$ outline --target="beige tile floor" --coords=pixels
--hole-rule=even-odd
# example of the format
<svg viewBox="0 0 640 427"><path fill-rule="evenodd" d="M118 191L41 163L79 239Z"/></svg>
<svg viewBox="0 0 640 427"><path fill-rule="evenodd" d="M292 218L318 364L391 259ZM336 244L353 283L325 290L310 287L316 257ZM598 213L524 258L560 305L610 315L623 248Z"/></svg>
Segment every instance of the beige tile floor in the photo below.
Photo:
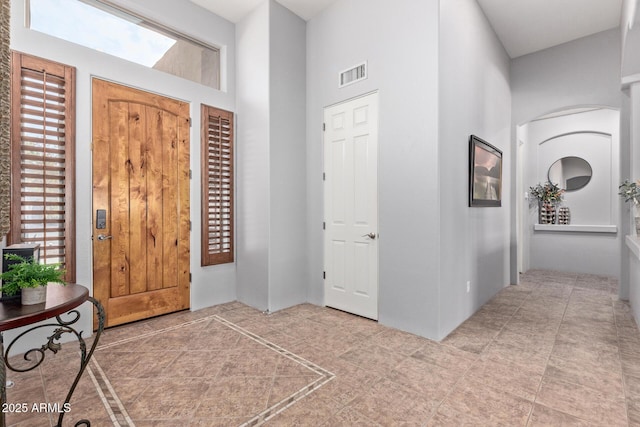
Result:
<svg viewBox="0 0 640 427"><path fill-rule="evenodd" d="M106 330L90 366L79 386L63 425L72 425L81 418L90 418L93 426L187 427L253 425L288 426L495 426L615 426L640 425L640 334L627 303L616 300L614 281L600 277L533 270L522 277L522 284L506 288L439 344L341 311L304 304L268 316L237 302L195 312L184 312ZM71 380L78 346L65 345L59 355L48 355L41 368L26 374L11 374L17 385L9 391L9 402L58 402ZM55 426L52 414L30 412L7 415L10 426Z"/></svg>

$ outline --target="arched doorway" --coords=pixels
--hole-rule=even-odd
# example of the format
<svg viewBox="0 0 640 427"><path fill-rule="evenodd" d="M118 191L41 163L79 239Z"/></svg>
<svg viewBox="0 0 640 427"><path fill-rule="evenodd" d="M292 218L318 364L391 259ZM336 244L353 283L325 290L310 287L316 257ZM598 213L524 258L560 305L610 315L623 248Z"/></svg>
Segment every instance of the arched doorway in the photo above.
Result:
<svg viewBox="0 0 640 427"><path fill-rule="evenodd" d="M564 109L536 118L517 127L516 177L517 259L518 272L523 273L531 269L544 269L620 277L620 206L617 188L620 181L620 140L619 111L608 107L590 106ZM553 163L564 157L578 157L586 160L593 169L593 178L584 188L564 193L564 205L571 210L570 226L542 226L538 224L537 201L529 195L530 187L549 180L548 170Z"/></svg>

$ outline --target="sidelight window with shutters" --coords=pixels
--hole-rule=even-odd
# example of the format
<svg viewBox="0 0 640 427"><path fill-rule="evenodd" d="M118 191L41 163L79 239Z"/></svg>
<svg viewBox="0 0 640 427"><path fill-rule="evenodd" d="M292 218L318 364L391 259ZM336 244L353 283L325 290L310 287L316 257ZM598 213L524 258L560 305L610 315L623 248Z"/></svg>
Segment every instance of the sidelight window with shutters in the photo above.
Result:
<svg viewBox="0 0 640 427"><path fill-rule="evenodd" d="M234 138L233 113L202 104L201 112L202 182L202 246L201 265L204 266L234 262Z"/></svg>
<svg viewBox="0 0 640 427"><path fill-rule="evenodd" d="M61 263L67 272L66 281L75 281L75 110L74 102L75 90L75 68L17 52L12 52L11 96L11 178L12 182L10 243L40 243L40 259L45 263Z"/></svg>

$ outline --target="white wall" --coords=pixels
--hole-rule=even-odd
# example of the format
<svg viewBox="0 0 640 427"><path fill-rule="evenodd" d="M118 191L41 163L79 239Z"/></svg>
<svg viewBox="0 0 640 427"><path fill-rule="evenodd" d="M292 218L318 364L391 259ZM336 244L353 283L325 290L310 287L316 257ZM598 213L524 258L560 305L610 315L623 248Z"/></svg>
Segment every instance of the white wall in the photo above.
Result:
<svg viewBox="0 0 640 427"><path fill-rule="evenodd" d="M269 310L274 311L307 301L306 224L307 211L306 202L306 113L306 22L275 1L270 0L270 113L271 117L270 140L270 242L269 279L270 285Z"/></svg>
<svg viewBox="0 0 640 427"><path fill-rule="evenodd" d="M632 176L631 171L632 148L630 139L631 127L631 100L629 95L629 91L622 91L622 104L620 112L620 162L619 164L621 180ZM630 274L630 261L628 248L623 244L621 247L621 255L620 288L619 297L624 300L629 300ZM632 229L631 224L633 221L630 206L620 208L620 234L621 238L630 234Z"/></svg>
<svg viewBox="0 0 640 427"><path fill-rule="evenodd" d="M225 71L226 91L220 91L58 39L25 28L25 1L11 0L11 49L60 62L77 67L76 106L77 117L76 136L76 177L77 223L76 227L77 249L77 282L92 289L92 251L91 247L92 219L91 131L91 78L94 76L190 102L193 127L191 131L191 167L193 174L191 189L191 218L193 226L191 241L191 270L193 277L191 288L191 308L196 309L235 299L235 265L200 268L200 178L200 104L204 103L231 111L235 110L235 33L233 24L196 6L190 2L176 2L169 0L117 0L117 4L148 17L161 24L174 28L179 28L192 37L223 48L227 66ZM80 329L91 331L91 317L85 315Z"/></svg>
<svg viewBox="0 0 640 427"><path fill-rule="evenodd" d="M571 225L616 225L619 229L620 199L617 194L619 179L619 111L609 109L600 109L592 111L534 121L523 127L522 137L525 142L526 160L522 166L524 173L524 190L528 191L531 186L546 182L549 167L558 159L568 156L582 157L591 165L593 175L587 186L577 191L564 193L564 205L571 209ZM529 246L526 250L528 268L595 274L619 278L622 237L622 233L589 233L534 231L533 227L537 222L537 204L532 202L528 210L523 213Z"/></svg>
<svg viewBox="0 0 640 427"><path fill-rule="evenodd" d="M517 126L554 111L564 110L569 107L593 105L619 108L621 104L620 83L620 30L613 29L534 53L513 59L511 63L511 82L513 101L512 120Z"/></svg>
<svg viewBox="0 0 640 427"><path fill-rule="evenodd" d="M510 131L511 97L509 82L509 59L477 3L464 0L445 0L440 4L440 146L439 150L440 176L440 233L441 280L439 296L440 322L438 337L444 337L505 286L510 284L509 271L510 261L509 244L510 234L509 219L512 206L509 189L512 184ZM503 151L503 191L502 207L468 208L469 166L469 149L468 140L470 133L479 136ZM466 289L467 281L471 282L470 293Z"/></svg>
<svg viewBox="0 0 640 427"><path fill-rule="evenodd" d="M628 164L630 170L630 174L629 178L633 180L640 178L640 82L635 82L629 89L629 98L625 104L626 109L629 114L628 128L630 136L630 161ZM624 272L629 274L629 290L628 295L636 320L640 320L640 258L639 251L635 254L625 246L623 248L623 256L628 263L628 269ZM640 238L636 236L632 238L635 242L636 246L640 246ZM630 214L629 222L633 221L633 214ZM626 212L629 212L628 207Z"/></svg>
<svg viewBox="0 0 640 427"><path fill-rule="evenodd" d="M576 156L590 164L593 174L590 181L585 187L578 190L564 193L562 205L571 208L571 224L594 224L617 225L617 208L614 213L613 204L618 205L617 192L617 182L613 179L618 176L617 169L613 163L614 154L617 154L617 140L615 145L610 131L615 131L618 124L617 111L612 114L613 118L610 122L607 134L593 133L580 130L579 133L565 135L555 134L552 139L544 140L536 138L538 151L537 174L537 183L547 182L549 169L553 163L565 157ZM539 123L531 124L530 131ZM559 183L563 188L564 184Z"/></svg>
<svg viewBox="0 0 640 427"><path fill-rule="evenodd" d="M468 138L473 132L496 145L504 151L504 188L510 187L510 118L509 59L476 3L465 1L430 2L408 1L395 2L344 0L334 5L308 23L307 44L308 68L308 156L310 300L322 304L322 161L322 143L321 120L323 107L375 90L380 92L380 142L379 191L380 235L379 270L380 274L379 319L382 323L435 339L443 338L509 282L509 228L510 194L505 192L502 208L468 208ZM338 72L365 60L370 64L368 80L342 89L337 88ZM472 281L472 292L466 293L466 280Z"/></svg>
<svg viewBox="0 0 640 427"><path fill-rule="evenodd" d="M629 269L630 281L632 284L629 291L629 301L632 308L635 319L640 319L640 287L636 284L640 284L640 258L636 257L630 250L629 255Z"/></svg>
<svg viewBox="0 0 640 427"><path fill-rule="evenodd" d="M270 133L269 86L269 2L266 1L236 25L237 65L237 138L237 202L236 206L237 224L237 292L238 300L264 311L268 309L269 249L270 198L269 175L269 137Z"/></svg>
<svg viewBox="0 0 640 427"><path fill-rule="evenodd" d="M323 305L322 171L322 123L324 107L373 91L379 90L379 322L428 337L438 337L438 289L440 272L438 195L440 190L438 170L438 0L340 0L307 22L307 171L308 289L309 301ZM338 89L338 72L368 60L369 79Z"/></svg>
<svg viewBox="0 0 640 427"><path fill-rule="evenodd" d="M640 174L640 57L637 53L640 46L640 0L623 0L623 11L621 21L622 49L622 78L624 91L621 115L621 152L625 154L621 158L621 178L636 179ZM637 320L640 319L640 283L638 279L640 275L640 265L638 259L625 245L622 250L621 284L626 285L621 287L621 297L629 298ZM632 210L627 207L621 210L621 225L623 229L623 235L633 235L632 228L633 215Z"/></svg>
<svg viewBox="0 0 640 427"><path fill-rule="evenodd" d="M275 1L267 0L237 25L238 77L238 147L239 193L238 214L239 220L238 239L238 300L262 310L275 311L306 301L306 234L305 107L306 91L305 22Z"/></svg>
<svg viewBox="0 0 640 427"><path fill-rule="evenodd" d="M640 69L640 57L637 53L640 46L640 1L636 0L623 0L621 23L620 29L622 38L622 76L633 76L637 80Z"/></svg>

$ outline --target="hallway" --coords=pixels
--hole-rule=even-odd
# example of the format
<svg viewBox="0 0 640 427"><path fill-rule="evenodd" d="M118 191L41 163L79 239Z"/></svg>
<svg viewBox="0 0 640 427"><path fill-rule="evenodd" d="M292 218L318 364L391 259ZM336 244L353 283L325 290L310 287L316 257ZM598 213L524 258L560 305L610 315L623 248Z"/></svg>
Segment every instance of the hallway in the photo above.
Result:
<svg viewBox="0 0 640 427"><path fill-rule="evenodd" d="M522 275L522 285L505 288L440 344L331 309L304 304L268 316L237 302L195 312L184 312L107 330L72 402L71 412L65 416L65 426L87 416L95 426L221 426L244 425L372 426L547 425L613 426L640 425L640 334L627 303L617 301L615 281L593 276L537 271ZM66 344L58 355L48 354L43 367L31 373L10 375L17 385L9 391L8 402L56 402L70 377L70 358L78 347ZM46 413L9 414L8 424L18 426L55 425Z"/></svg>

